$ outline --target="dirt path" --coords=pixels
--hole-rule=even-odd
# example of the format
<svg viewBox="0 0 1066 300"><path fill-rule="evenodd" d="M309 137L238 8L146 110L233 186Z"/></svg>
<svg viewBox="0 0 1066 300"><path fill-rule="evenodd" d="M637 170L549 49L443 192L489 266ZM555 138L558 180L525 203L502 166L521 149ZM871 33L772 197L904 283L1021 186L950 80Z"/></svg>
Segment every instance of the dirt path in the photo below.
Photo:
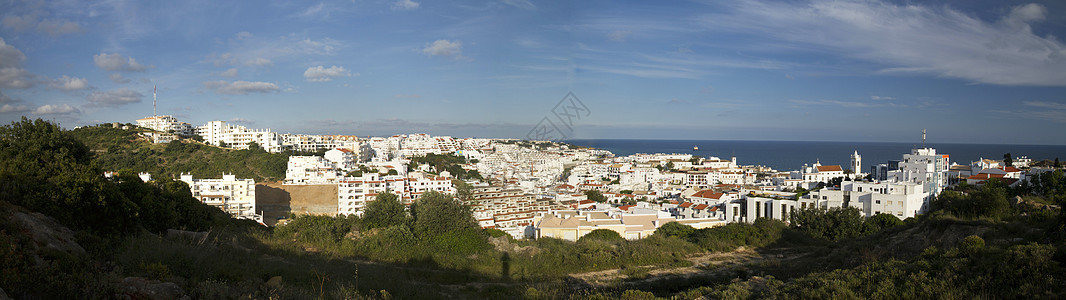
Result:
<svg viewBox="0 0 1066 300"><path fill-rule="evenodd" d="M725 272L733 272L733 267L760 263L769 260L778 262L798 258L806 254L805 252L791 253L786 249L776 249L770 254L765 255L748 248L741 247L729 252L707 252L690 255L685 259L692 262L692 266L676 267L657 265L631 267L626 270L616 269L570 274L569 277L577 282L593 287L603 287L615 285L623 281L635 283L659 280L666 278L700 276Z"/></svg>

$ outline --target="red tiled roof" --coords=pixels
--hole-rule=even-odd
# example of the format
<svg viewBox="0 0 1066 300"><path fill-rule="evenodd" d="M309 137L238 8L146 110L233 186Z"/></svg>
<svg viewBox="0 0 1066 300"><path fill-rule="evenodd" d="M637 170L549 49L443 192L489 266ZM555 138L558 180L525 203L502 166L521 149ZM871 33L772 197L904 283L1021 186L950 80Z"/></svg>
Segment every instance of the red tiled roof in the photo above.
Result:
<svg viewBox="0 0 1066 300"><path fill-rule="evenodd" d="M636 207L633 205L624 205L626 206L621 206L618 208L624 211L628 211L629 208Z"/></svg>
<svg viewBox="0 0 1066 300"><path fill-rule="evenodd" d="M1001 169L1005 171L1006 172L1012 173L1015 172L1021 172L1021 170L1014 167L1005 167Z"/></svg>
<svg viewBox="0 0 1066 300"><path fill-rule="evenodd" d="M697 210L702 210L707 208L709 206L705 204L700 204L693 208Z"/></svg>
<svg viewBox="0 0 1066 300"><path fill-rule="evenodd" d="M686 202L681 204L678 206L685 208L691 207L693 203L689 202Z"/></svg>
<svg viewBox="0 0 1066 300"><path fill-rule="evenodd" d="M718 193L712 190L702 190L693 195L692 197L696 197L714 199L721 199L721 197L725 194L721 193Z"/></svg>
<svg viewBox="0 0 1066 300"><path fill-rule="evenodd" d="M1002 174L996 174L982 173L980 174L979 174L968 177L968 179L979 180L986 180L992 178L1002 178L1005 176Z"/></svg>
<svg viewBox="0 0 1066 300"><path fill-rule="evenodd" d="M839 171L843 171L840 165L832 165L830 166L821 166L817 167L817 171L820 172L828 172Z"/></svg>

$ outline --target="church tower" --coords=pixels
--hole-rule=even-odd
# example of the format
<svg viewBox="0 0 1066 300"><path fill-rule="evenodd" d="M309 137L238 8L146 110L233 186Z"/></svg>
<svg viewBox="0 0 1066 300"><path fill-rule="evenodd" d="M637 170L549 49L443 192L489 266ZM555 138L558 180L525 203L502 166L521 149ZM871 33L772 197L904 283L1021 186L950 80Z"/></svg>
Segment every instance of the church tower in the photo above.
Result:
<svg viewBox="0 0 1066 300"><path fill-rule="evenodd" d="M853 174L858 174L862 173L862 171L861 156L857 153L857 149L851 156L851 169Z"/></svg>

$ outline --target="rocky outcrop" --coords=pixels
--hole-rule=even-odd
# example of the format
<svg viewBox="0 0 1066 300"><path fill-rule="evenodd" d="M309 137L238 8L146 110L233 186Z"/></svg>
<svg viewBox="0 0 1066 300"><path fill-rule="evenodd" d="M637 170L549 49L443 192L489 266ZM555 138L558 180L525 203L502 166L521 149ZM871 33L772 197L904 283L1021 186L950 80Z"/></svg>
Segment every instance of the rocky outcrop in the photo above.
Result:
<svg viewBox="0 0 1066 300"><path fill-rule="evenodd" d="M125 299L140 299L163 300L191 299L178 285L172 282L161 282L138 277L128 277L121 280L117 286L121 294L116 298Z"/></svg>
<svg viewBox="0 0 1066 300"><path fill-rule="evenodd" d="M46 249L50 252L57 252L77 256L86 255L85 249L77 243L72 230L60 224L54 219L40 213L28 211L20 207L0 202L0 214L7 218L7 222L17 226L22 233L32 241L31 252L37 264L43 263L44 259L41 255L42 251Z"/></svg>

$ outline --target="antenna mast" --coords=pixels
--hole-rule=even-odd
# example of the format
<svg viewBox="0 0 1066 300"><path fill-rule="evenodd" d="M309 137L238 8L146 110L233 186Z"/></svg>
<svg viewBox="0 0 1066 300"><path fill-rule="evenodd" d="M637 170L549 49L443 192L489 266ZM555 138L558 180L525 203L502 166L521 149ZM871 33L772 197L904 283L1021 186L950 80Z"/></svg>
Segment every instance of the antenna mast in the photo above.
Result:
<svg viewBox="0 0 1066 300"><path fill-rule="evenodd" d="M156 99L157 86L154 86L153 89L153 117L155 117L157 116L156 109L157 97Z"/></svg>
<svg viewBox="0 0 1066 300"><path fill-rule="evenodd" d="M926 148L926 129L923 129L922 132L923 149L924 148Z"/></svg>

